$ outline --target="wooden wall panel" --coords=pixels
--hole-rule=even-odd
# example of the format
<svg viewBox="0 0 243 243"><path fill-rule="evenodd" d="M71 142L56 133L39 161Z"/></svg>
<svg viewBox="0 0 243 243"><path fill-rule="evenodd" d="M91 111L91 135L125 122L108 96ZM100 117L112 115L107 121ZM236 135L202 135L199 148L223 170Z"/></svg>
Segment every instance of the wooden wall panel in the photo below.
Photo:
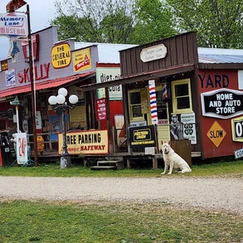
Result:
<svg viewBox="0 0 243 243"><path fill-rule="evenodd" d="M176 36L164 39L154 42L132 48L125 50L120 52L121 64L121 77L127 77L137 75L144 73L168 68L172 68L176 66L180 66L184 64L193 64L198 62L196 35L196 32L190 32L182 34ZM140 55L141 51L145 48L154 46L160 44L164 44L167 48L167 54L165 58L152 61L148 62L144 62L140 59Z"/></svg>

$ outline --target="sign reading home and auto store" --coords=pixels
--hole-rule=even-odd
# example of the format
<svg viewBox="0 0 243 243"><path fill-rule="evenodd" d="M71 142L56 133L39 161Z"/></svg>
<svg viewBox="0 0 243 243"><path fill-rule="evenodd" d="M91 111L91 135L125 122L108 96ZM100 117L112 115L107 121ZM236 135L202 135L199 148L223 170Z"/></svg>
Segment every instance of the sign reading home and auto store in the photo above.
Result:
<svg viewBox="0 0 243 243"><path fill-rule="evenodd" d="M243 116L239 117L238 117L231 120L231 126L232 136L232 140L238 142L243 142Z"/></svg>
<svg viewBox="0 0 243 243"><path fill-rule="evenodd" d="M130 146L133 147L154 147L156 146L155 137L155 133L154 126L142 126L140 127L131 127L129 128L130 140Z"/></svg>
<svg viewBox="0 0 243 243"><path fill-rule="evenodd" d="M0 35L15 37L25 37L28 35L27 20L26 16L24 15L17 14L13 13L0 13Z"/></svg>
<svg viewBox="0 0 243 243"><path fill-rule="evenodd" d="M213 117L217 118L226 119L237 116L243 114L243 92L235 90L222 88L224 89L220 89L213 91L206 92L201 94L202 112L203 116Z"/></svg>
<svg viewBox="0 0 243 243"><path fill-rule="evenodd" d="M88 130L90 131L74 132L67 132L66 137L67 146L67 150L70 155L92 154L107 154L108 152L108 137L107 130L98 130L92 131ZM58 151L60 155L62 152L63 138L63 134L58 134Z"/></svg>

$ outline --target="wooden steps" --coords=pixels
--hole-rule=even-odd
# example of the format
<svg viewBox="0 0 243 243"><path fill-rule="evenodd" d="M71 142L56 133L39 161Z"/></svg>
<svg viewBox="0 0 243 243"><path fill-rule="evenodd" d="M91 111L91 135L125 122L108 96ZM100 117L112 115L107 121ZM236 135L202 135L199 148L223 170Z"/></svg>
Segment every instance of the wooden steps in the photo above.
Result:
<svg viewBox="0 0 243 243"><path fill-rule="evenodd" d="M105 160L101 161L97 161L97 165L96 166L92 166L91 169L92 170L110 170L123 169L124 167L124 162L121 160Z"/></svg>

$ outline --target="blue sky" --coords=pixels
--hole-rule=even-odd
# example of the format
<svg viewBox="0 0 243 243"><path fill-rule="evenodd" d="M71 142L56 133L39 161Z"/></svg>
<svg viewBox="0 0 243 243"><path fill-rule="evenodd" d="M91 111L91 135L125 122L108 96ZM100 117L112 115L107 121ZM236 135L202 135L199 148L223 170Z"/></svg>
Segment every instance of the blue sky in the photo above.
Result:
<svg viewBox="0 0 243 243"><path fill-rule="evenodd" d="M40 30L49 26L49 24L50 20L54 19L56 11L52 0L25 0L29 5L30 10L31 30L33 32ZM0 60L7 57L9 48L10 48L9 42L9 38L5 36L0 36ZM6 6L9 2L11 0L1 0L0 9L0 13L6 13ZM18 11L22 12L26 12L26 5L21 8Z"/></svg>

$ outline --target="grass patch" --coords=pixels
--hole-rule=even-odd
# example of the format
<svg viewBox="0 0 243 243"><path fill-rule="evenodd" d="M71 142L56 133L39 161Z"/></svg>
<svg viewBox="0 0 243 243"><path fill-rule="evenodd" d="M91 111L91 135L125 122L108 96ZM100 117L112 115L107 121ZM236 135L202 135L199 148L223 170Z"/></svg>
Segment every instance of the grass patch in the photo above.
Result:
<svg viewBox="0 0 243 243"><path fill-rule="evenodd" d="M5 243L17 243L35 242L50 243L82 243L80 242L89 243L147 243L152 242L156 243L175 242L239 242L243 240L242 230L243 226L243 217L238 215L215 212L211 212L204 210L188 210L175 208L167 204L156 203L144 204L129 203L117 204L118 203L108 204L104 202L90 204L92 203L75 203L65 202L59 203L19 201L5 201L0 203L0 222L1 226L0 235L0 242Z"/></svg>
<svg viewBox="0 0 243 243"><path fill-rule="evenodd" d="M5 167L0 167L0 176L27 176L50 177L156 177L161 176L160 174L164 168L154 169L132 169L101 171L94 171L87 167L84 167L80 165L75 165L70 168L66 169L60 169L59 164L55 163L51 164L41 164L36 167L22 167L15 165L9 168ZM239 161L226 162L210 163L212 164L194 165L192 167L192 172L187 174L179 174L175 173L171 176L201 177L214 176L231 176L243 178L243 160L237 160ZM162 176L167 176L166 174Z"/></svg>

